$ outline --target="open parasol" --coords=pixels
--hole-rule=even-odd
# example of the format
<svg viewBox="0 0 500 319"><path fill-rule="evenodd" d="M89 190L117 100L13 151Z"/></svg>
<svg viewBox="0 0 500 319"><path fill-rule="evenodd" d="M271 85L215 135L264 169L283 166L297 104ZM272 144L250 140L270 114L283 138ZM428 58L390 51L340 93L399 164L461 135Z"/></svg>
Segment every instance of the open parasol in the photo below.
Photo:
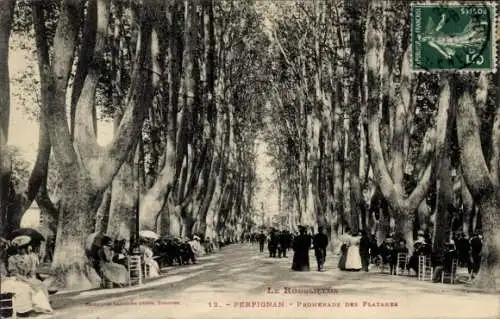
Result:
<svg viewBox="0 0 500 319"><path fill-rule="evenodd" d="M8 239L11 240L19 236L27 236L31 238L31 242L33 246L38 246L41 242L45 240L45 239L41 233L34 229L30 228L20 228L16 230L15 230L9 234Z"/></svg>
<svg viewBox="0 0 500 319"><path fill-rule="evenodd" d="M143 238L148 239L156 240L160 238L160 236L154 232L149 230L144 230L139 232L139 237Z"/></svg>

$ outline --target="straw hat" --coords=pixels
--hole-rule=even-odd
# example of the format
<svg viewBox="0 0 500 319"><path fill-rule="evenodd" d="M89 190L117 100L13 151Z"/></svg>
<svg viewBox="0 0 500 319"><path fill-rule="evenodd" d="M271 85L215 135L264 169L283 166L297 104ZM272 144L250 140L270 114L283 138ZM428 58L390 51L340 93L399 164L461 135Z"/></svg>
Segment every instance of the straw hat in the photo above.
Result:
<svg viewBox="0 0 500 319"><path fill-rule="evenodd" d="M22 236L15 237L11 242L12 245L19 246L23 246L28 244L31 242L31 238L29 236L21 235Z"/></svg>

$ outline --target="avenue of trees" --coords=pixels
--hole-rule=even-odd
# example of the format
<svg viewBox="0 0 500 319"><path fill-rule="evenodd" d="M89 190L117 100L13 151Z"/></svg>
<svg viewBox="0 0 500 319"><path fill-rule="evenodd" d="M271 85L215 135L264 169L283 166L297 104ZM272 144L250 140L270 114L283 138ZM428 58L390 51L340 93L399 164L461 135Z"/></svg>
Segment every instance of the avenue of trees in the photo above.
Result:
<svg viewBox="0 0 500 319"><path fill-rule="evenodd" d="M259 49L263 44L255 34L259 33L258 17L248 2L188 1L115 1L99 0L67 1L3 1L1 5L1 69L2 155L7 148L10 104L8 57L10 33L19 32L31 38L38 65L39 105L40 138L37 159L25 188L12 190L8 183L12 157L2 156L2 235L19 226L22 215L35 199L46 214L56 234L56 245L53 266L66 286L90 286L84 249L87 236L94 231L103 231L115 238L130 239L134 231L137 204L140 209L139 227L177 236L188 236L197 232L222 240L233 239L251 226L252 197L255 190L255 138L261 123L259 107L263 102ZM97 143L97 118L108 117L114 122L114 138L104 148ZM50 174L53 182L46 184Z"/></svg>
<svg viewBox="0 0 500 319"><path fill-rule="evenodd" d="M305 224L327 227L333 243L348 226L355 231L364 229L376 234L379 244L391 231L404 237L410 250L417 231L422 230L432 234L435 252L442 252L453 231L462 230L469 235L475 230L484 233L483 257L480 274L475 284L483 288L493 288L500 255L500 236L496 230L500 222L498 195L499 82L498 75L412 73L410 67L410 3L406 1L325 0L321 1L290 1L275 3L277 14L271 17L273 27L270 33L273 55L270 79L271 124L266 132L275 168L275 181L278 186L283 209L291 211L290 227Z"/></svg>
<svg viewBox="0 0 500 319"><path fill-rule="evenodd" d="M441 251L452 230L481 231L484 235L482 267L475 284L482 288L495 289L495 274L500 264L500 233L495 231L500 222L500 95L498 74L411 73L410 64L410 3L406 1L362 0L284 1L226 0L72 0L50 1L8 0L0 2L0 92L1 234L18 228L22 215L35 199L46 215L57 239L53 268L59 270L66 286L89 285L84 245L87 235L98 230L117 238L132 239L135 226L181 237L197 233L221 240L236 238L251 230L257 184L256 143L259 138L267 144L279 196L280 209L289 213L288 224L293 231L301 224L327 227L334 248L345 228L375 232L379 243L391 232L402 234L411 250L414 236L419 229L432 233L434 250ZM10 39L18 35L28 38L38 69L28 76L26 88L36 91L39 98L34 109L40 124L37 158L31 173L15 162L16 150L7 148L9 139L10 83L8 59ZM108 146L97 144L97 122L102 119L112 120L115 134ZM11 188L8 184L13 175L21 181ZM139 221L134 220L139 208Z"/></svg>

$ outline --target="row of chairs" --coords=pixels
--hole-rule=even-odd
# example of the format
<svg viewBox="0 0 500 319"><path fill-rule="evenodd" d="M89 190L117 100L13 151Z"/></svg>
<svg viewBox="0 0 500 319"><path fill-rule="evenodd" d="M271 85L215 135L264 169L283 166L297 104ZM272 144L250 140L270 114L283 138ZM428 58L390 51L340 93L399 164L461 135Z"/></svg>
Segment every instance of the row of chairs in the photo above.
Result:
<svg viewBox="0 0 500 319"><path fill-rule="evenodd" d="M418 267L417 280L426 281L430 281L433 279L434 271L431 264L431 260L429 256L421 255L418 258ZM391 275L402 275L406 272L408 276L410 271L408 267L409 258L408 254L404 253L398 253L396 258L396 265L392 270L389 265L385 265L382 263L380 268L381 272L384 272L385 268L389 267ZM441 283L445 283L447 281L454 285L457 270L458 266L458 260L453 258L452 263L451 270L447 271L443 270L441 273Z"/></svg>

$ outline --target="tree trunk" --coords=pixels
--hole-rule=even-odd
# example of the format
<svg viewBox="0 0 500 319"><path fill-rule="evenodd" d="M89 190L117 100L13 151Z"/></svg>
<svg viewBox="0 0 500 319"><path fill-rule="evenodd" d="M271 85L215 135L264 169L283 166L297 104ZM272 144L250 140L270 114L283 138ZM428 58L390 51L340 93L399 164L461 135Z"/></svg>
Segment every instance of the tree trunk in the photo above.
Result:
<svg viewBox="0 0 500 319"><path fill-rule="evenodd" d="M109 220L110 210L112 195L111 187L104 192L103 199L97 211L95 221L95 228L94 232L99 233L104 233L108 227Z"/></svg>
<svg viewBox="0 0 500 319"><path fill-rule="evenodd" d="M433 232L434 233L433 246L433 250L439 258L443 256L445 251L446 245L448 241L450 233L449 212L449 206L452 202L453 190L453 186L451 176L451 164L449 156L446 156L440 160L439 184L438 193L438 208L436 214Z"/></svg>
<svg viewBox="0 0 500 319"><path fill-rule="evenodd" d="M63 180L63 188L65 191L61 197L60 206L59 226L56 238L55 252L52 266L58 278L63 286L78 289L87 289L95 287L95 284L91 283L88 278L91 267L88 263L84 249L86 240L88 236L92 231L94 214L96 210L96 193L92 186L88 176L81 174L79 179L72 178L75 170L79 172L79 168L74 166L67 173L62 175L68 177Z"/></svg>
<svg viewBox="0 0 500 319"><path fill-rule="evenodd" d="M454 92L458 95L457 128L458 141L461 149L460 157L465 181L478 206L481 213L484 238L482 252L481 268L475 282L475 287L486 290L496 290L495 272L500 271L500 237L497 229L500 223L498 192L499 188L497 184L498 176L491 175L490 171L498 173L495 167L488 168L482 149L479 131L479 120L474 105L482 106L486 101L489 79L483 74L477 79L472 76L462 76L458 79L462 90ZM492 141L498 141L500 134L500 129L495 125L492 134ZM498 165L498 152L493 152L492 162ZM475 84L477 84L474 98L472 92ZM498 108L495 123L499 117ZM492 147L497 147L494 142Z"/></svg>
<svg viewBox="0 0 500 319"><path fill-rule="evenodd" d="M399 211L398 216L395 220L396 224L395 226L398 231L400 231L407 244L407 247L410 255L413 251L413 244L409 244L414 242L413 231L413 221L414 223L413 216L414 216L413 212L405 211Z"/></svg>
<svg viewBox="0 0 500 319"><path fill-rule="evenodd" d="M10 112L10 88L9 65L9 44L12 26L15 3L15 0L5 0L0 3L0 131L0 153L8 140L8 136ZM0 201L0 205L4 204Z"/></svg>
<svg viewBox="0 0 500 319"><path fill-rule="evenodd" d="M432 213L432 208L428 205L426 200L424 199L420 204L417 210L418 216L419 226L419 230L426 231L429 227L430 218Z"/></svg>
<svg viewBox="0 0 500 319"><path fill-rule="evenodd" d="M463 215L462 217L463 231L465 235L470 236L472 235L473 228L471 225L471 218L474 214L474 202L471 194L469 190L462 174L461 179L461 185L462 209Z"/></svg>
<svg viewBox="0 0 500 319"><path fill-rule="evenodd" d="M130 158L124 162L113 180L111 188L111 202L109 210L109 216L106 234L114 239L119 240L123 239L130 240L133 232L135 234L136 213L139 187L138 167L137 163L138 159L139 151L131 152Z"/></svg>
<svg viewBox="0 0 500 319"><path fill-rule="evenodd" d="M496 291L496 279L500 273L500 269L499 265L500 261L500 232L498 232L498 225L500 225L500 214L498 214L500 207L500 202L493 192L492 194L482 199L479 203L479 210L481 211L482 223L482 228L484 236L482 249L481 253L482 257L481 261L480 270L474 284L477 288L489 291Z"/></svg>

